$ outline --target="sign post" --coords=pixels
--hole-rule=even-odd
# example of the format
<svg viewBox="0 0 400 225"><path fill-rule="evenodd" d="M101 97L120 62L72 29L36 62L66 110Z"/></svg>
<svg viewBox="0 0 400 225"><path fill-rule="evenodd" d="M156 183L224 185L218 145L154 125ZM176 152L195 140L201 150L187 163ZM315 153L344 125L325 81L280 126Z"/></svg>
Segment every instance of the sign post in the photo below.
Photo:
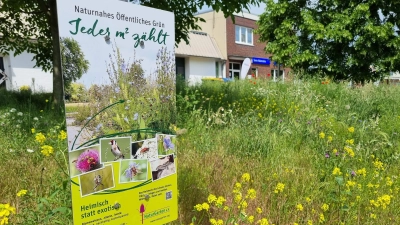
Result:
<svg viewBox="0 0 400 225"><path fill-rule="evenodd" d="M57 7L60 38L69 40L80 48L90 67L76 82L84 85L87 97L85 102L79 103L74 114L67 116L67 127L72 198L73 221L75 225L113 224L118 225L165 224L178 218L176 137L169 129L176 119L175 94L174 15L172 13L121 1L97 0L57 0Z"/></svg>

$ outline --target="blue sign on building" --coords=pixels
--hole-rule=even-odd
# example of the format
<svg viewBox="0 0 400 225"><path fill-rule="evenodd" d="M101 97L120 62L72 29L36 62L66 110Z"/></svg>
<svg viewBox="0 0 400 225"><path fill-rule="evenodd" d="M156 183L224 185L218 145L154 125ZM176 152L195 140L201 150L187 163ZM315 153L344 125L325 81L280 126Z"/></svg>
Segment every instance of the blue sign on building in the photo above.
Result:
<svg viewBox="0 0 400 225"><path fill-rule="evenodd" d="M253 57L252 59L252 63L255 64L270 65L270 59L266 58L257 58Z"/></svg>

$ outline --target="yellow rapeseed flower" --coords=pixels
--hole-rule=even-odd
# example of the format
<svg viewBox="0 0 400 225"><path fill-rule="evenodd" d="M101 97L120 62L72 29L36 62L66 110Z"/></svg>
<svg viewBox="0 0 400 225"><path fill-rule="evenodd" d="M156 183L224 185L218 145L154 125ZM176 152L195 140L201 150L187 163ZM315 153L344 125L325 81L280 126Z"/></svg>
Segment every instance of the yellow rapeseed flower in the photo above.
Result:
<svg viewBox="0 0 400 225"><path fill-rule="evenodd" d="M308 220L307 223L309 225L313 225L313 224L312 220Z"/></svg>
<svg viewBox="0 0 400 225"><path fill-rule="evenodd" d="M67 137L67 135L65 131L63 130L61 130L58 136L58 139L61 140L65 140Z"/></svg>
<svg viewBox="0 0 400 225"><path fill-rule="evenodd" d="M248 173L244 173L242 176L242 182L249 182L250 180L250 174Z"/></svg>
<svg viewBox="0 0 400 225"><path fill-rule="evenodd" d="M255 199L256 197L256 193L255 189L251 189L247 190L247 193L246 198Z"/></svg>
<svg viewBox="0 0 400 225"><path fill-rule="evenodd" d="M215 195L211 194L208 196L208 203L212 204L214 202L218 199L217 198Z"/></svg>
<svg viewBox="0 0 400 225"><path fill-rule="evenodd" d="M226 200L224 197L220 196L217 198L215 205L216 204L218 206L222 206Z"/></svg>
<svg viewBox="0 0 400 225"><path fill-rule="evenodd" d="M204 204L203 202L202 207L204 210L208 211L210 207L209 204L205 203Z"/></svg>
<svg viewBox="0 0 400 225"><path fill-rule="evenodd" d="M351 134L352 133L355 131L355 128L353 127L349 127L348 130Z"/></svg>
<svg viewBox="0 0 400 225"><path fill-rule="evenodd" d="M320 138L323 139L325 138L325 133L324 132L320 132L319 135Z"/></svg>
<svg viewBox="0 0 400 225"><path fill-rule="evenodd" d="M259 207L257 207L256 210L257 213L260 214L262 213L262 209Z"/></svg>
<svg viewBox="0 0 400 225"><path fill-rule="evenodd" d="M319 222L322 223L325 221L325 218L323 214L321 213L320 212L319 218Z"/></svg>
<svg viewBox="0 0 400 225"><path fill-rule="evenodd" d="M248 205L249 204L245 201L244 200L241 204L241 208L244 209L246 209Z"/></svg>
<svg viewBox="0 0 400 225"><path fill-rule="evenodd" d="M50 156L54 151L53 147L48 145L45 145L40 148L42 149L41 152L44 156Z"/></svg>
<svg viewBox="0 0 400 225"><path fill-rule="evenodd" d="M298 204L297 203L296 208L298 211L303 211L303 207L302 204Z"/></svg>
<svg viewBox="0 0 400 225"><path fill-rule="evenodd" d="M253 223L254 221L254 216L250 216L247 218L249 223Z"/></svg>
<svg viewBox="0 0 400 225"><path fill-rule="evenodd" d="M364 168L357 170L356 174L358 175L362 175L364 178L366 176L366 172L367 173L365 168Z"/></svg>
<svg viewBox="0 0 400 225"><path fill-rule="evenodd" d="M209 220L212 225L217 225L217 221L214 219L212 218Z"/></svg>
<svg viewBox="0 0 400 225"><path fill-rule="evenodd" d="M35 132L35 128L32 128L31 131L32 134L36 133Z"/></svg>
<svg viewBox="0 0 400 225"><path fill-rule="evenodd" d="M218 219L217 224L218 225L223 225L224 223L224 221L220 219Z"/></svg>
<svg viewBox="0 0 400 225"><path fill-rule="evenodd" d="M275 189L274 193L276 193L283 192L285 185L282 183L278 183Z"/></svg>
<svg viewBox="0 0 400 225"><path fill-rule="evenodd" d="M203 209L201 204L197 204L197 206L196 204L194 208L198 211L201 211Z"/></svg>
<svg viewBox="0 0 400 225"><path fill-rule="evenodd" d="M262 219L257 221L257 224L264 225L269 225L269 223L267 219L266 218L262 218Z"/></svg>
<svg viewBox="0 0 400 225"><path fill-rule="evenodd" d="M332 142L333 138L332 136L328 136L328 142Z"/></svg>
<svg viewBox="0 0 400 225"><path fill-rule="evenodd" d="M46 139L46 137L41 133L37 133L35 137L35 140L41 144L43 144Z"/></svg>
<svg viewBox="0 0 400 225"><path fill-rule="evenodd" d="M321 206L321 208L325 213L328 209L329 211L329 205L325 203Z"/></svg>
<svg viewBox="0 0 400 225"><path fill-rule="evenodd" d="M22 196L26 195L27 191L28 190L20 190L17 194L18 197L22 197Z"/></svg>
<svg viewBox="0 0 400 225"><path fill-rule="evenodd" d="M342 173L338 167L335 167L332 173L334 175L341 175Z"/></svg>

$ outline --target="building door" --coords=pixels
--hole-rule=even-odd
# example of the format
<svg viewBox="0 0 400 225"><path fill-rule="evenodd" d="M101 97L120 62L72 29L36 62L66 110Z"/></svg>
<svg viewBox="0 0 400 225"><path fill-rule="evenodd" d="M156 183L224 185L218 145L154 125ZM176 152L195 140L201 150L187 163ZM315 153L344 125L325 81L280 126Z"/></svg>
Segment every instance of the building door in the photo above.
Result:
<svg viewBox="0 0 400 225"><path fill-rule="evenodd" d="M233 78L239 80L240 78L240 74L241 64L239 63L229 63L229 78Z"/></svg>
<svg viewBox="0 0 400 225"><path fill-rule="evenodd" d="M4 65L3 57L0 57L0 71L1 69L0 74L0 88L4 88L6 87L6 83L5 79L3 82L1 82L3 77L4 77L2 74L2 72L6 72L3 70L5 70Z"/></svg>
<svg viewBox="0 0 400 225"><path fill-rule="evenodd" d="M185 80L185 58L181 58L177 57L176 60L176 75L178 80L178 77L184 80Z"/></svg>

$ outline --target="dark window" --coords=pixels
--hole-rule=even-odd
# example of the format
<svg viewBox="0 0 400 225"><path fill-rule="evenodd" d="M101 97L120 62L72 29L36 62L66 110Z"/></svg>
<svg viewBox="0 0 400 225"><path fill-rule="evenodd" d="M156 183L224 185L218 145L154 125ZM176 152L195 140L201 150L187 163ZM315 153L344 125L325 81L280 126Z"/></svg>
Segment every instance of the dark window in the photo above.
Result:
<svg viewBox="0 0 400 225"><path fill-rule="evenodd" d="M182 77L183 78L185 78L185 58L178 58L177 56L176 61L176 73L177 77L178 75Z"/></svg>

